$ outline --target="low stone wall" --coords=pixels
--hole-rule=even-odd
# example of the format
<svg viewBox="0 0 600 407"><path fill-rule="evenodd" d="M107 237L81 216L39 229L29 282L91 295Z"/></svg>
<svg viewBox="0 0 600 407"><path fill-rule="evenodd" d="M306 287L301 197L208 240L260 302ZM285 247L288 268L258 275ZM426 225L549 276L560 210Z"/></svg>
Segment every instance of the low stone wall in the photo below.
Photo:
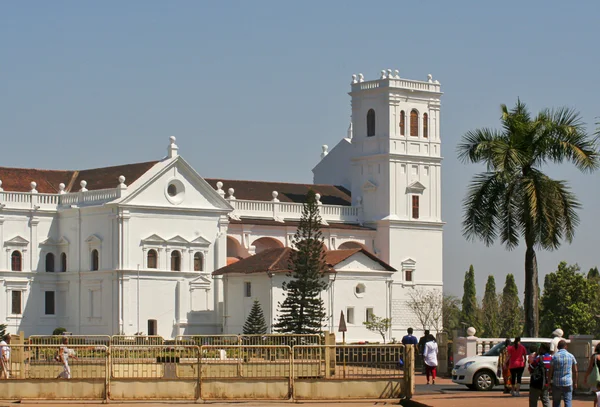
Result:
<svg viewBox="0 0 600 407"><path fill-rule="evenodd" d="M326 380L304 379L294 380L293 393L294 400L328 400L351 399L398 399L402 397L402 380L380 379L356 379Z"/></svg>
<svg viewBox="0 0 600 407"><path fill-rule="evenodd" d="M42 400L101 400L105 399L105 394L106 384L104 380L90 379L79 379L63 380L51 379L47 380L43 379L24 379L22 380L4 380L0 381L0 398L7 400L33 400L37 399Z"/></svg>

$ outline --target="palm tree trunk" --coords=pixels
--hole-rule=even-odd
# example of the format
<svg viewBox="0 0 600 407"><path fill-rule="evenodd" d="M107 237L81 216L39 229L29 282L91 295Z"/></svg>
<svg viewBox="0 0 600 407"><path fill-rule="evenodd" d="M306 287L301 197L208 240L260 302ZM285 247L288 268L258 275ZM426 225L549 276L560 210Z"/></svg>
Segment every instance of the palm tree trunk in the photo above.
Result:
<svg viewBox="0 0 600 407"><path fill-rule="evenodd" d="M525 285L524 302L525 320L524 335L528 337L538 337L539 331L538 286L538 269L535 251L533 247L533 243L526 242L527 245L525 263Z"/></svg>

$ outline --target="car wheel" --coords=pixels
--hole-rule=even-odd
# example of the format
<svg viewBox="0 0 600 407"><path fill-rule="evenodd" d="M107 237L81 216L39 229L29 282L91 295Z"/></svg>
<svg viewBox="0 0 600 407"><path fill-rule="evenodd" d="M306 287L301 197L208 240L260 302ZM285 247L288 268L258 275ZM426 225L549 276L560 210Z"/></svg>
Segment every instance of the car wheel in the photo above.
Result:
<svg viewBox="0 0 600 407"><path fill-rule="evenodd" d="M473 385L477 390L482 391L487 391L492 390L495 384L495 377L493 373L487 370L483 370L475 374Z"/></svg>

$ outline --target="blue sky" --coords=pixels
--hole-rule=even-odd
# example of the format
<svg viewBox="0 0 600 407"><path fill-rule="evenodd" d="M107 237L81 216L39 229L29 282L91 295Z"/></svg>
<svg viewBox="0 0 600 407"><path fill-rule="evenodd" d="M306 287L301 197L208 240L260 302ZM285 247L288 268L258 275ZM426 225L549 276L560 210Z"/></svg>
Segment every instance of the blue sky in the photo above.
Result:
<svg viewBox="0 0 600 407"><path fill-rule="evenodd" d="M565 105L578 109L590 125L600 113L598 70L600 55L598 51L600 2L528 1L483 2L479 1L375 2L333 1L125 1L90 2L70 1L0 2L0 127L2 148L0 165L45 168L87 168L155 159L164 155L168 136L176 135L181 152L204 177L310 182L323 144L333 146L345 135L350 113L348 88L352 73L363 72L367 80L376 78L380 69L399 69L402 77L424 80L429 72L442 83L443 216L445 221L444 265L446 291L461 295L463 274L473 262L480 295L488 274L494 274L500 290L507 273L514 273L521 292L523 288L524 247L508 252L501 248L466 242L460 234L461 200L471 176L478 168L457 162L455 148L462 135L471 128L498 125L500 103L514 104L518 96L533 109ZM569 180L584 206L575 242L551 253L537 253L541 275L554 270L560 259L586 268L599 264L597 241L600 174L582 175L568 165L548 170L552 176Z"/></svg>

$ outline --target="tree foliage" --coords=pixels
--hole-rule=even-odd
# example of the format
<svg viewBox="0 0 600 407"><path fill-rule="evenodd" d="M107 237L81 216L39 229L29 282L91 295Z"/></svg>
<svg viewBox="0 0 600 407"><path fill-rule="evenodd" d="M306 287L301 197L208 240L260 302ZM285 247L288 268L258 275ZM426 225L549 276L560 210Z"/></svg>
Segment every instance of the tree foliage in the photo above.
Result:
<svg viewBox="0 0 600 407"><path fill-rule="evenodd" d="M58 327L54 329L52 335L55 336L63 335L63 333L67 331L66 328L62 327Z"/></svg>
<svg viewBox="0 0 600 407"><path fill-rule="evenodd" d="M508 274L506 278L505 284L503 289L500 307L500 337L511 337L520 336L523 330L523 326L521 322L522 316L522 310L519 298L518 291L513 274Z"/></svg>
<svg viewBox="0 0 600 407"><path fill-rule="evenodd" d="M274 326L277 331L282 333L305 334L321 333L326 313L321 293L329 286L323 274L328 270L323 249L323 237L320 228L322 220L319 213L316 195L312 189L307 194L298 228L293 239L295 250L290 254L288 281L284 282L283 287L285 299L283 303L279 303L279 317Z"/></svg>
<svg viewBox="0 0 600 407"><path fill-rule="evenodd" d="M391 318L386 318L378 317L372 313L369 321L362 322L369 331L375 332L380 334L382 338L384 343L386 343L386 334L391 326Z"/></svg>
<svg viewBox="0 0 600 407"><path fill-rule="evenodd" d="M561 262L555 272L547 274L544 281L544 288L541 302L543 311L541 319L541 335L549 336L555 328L560 327L564 332L565 337L574 334L591 334L596 326L595 316L598 311L594 306L597 295L597 285L591 284L584 274L580 273L579 265L569 265L565 262Z"/></svg>
<svg viewBox="0 0 600 407"><path fill-rule="evenodd" d="M472 264L469 269L465 274L463 289L461 322L465 323L469 326L479 328L478 312L478 306L476 294L475 273Z"/></svg>
<svg viewBox="0 0 600 407"><path fill-rule="evenodd" d="M443 316L443 329L448 335L448 339L453 339L454 331L460 327L461 312L460 305L460 299L455 296L449 295L444 295L443 298L442 310Z"/></svg>
<svg viewBox="0 0 600 407"><path fill-rule="evenodd" d="M0 324L0 340L3 340L5 337L7 333L6 331L7 327L7 325L5 324Z"/></svg>
<svg viewBox="0 0 600 407"><path fill-rule="evenodd" d="M245 323L243 327L243 333L247 335L258 334L266 334L267 330L267 327L262 309L259 301L255 298L253 305Z"/></svg>
<svg viewBox="0 0 600 407"><path fill-rule="evenodd" d="M496 286L494 276L489 275L485 288L485 292L482 303L482 321L483 335L487 337L495 338L500 335L500 313L498 297L496 290Z"/></svg>
<svg viewBox="0 0 600 407"><path fill-rule="evenodd" d="M458 147L459 158L464 162L485 164L486 171L475 176L470 185L464 203L463 233L469 239L479 239L489 246L498 240L510 250L518 246L522 238L526 245L525 268L525 331L528 336L537 337L539 325L538 302L538 273L535 249L552 250L558 248L563 240L571 243L579 219L577 214L580 204L565 181L552 179L541 171L546 164L559 164L570 160L580 171L592 171L598 168L600 161L595 139L587 135L579 113L569 108L544 109L534 117L519 99L512 110L502 105L501 130L485 128L470 131L464 135Z"/></svg>
<svg viewBox="0 0 600 407"><path fill-rule="evenodd" d="M443 295L441 291L436 289L430 290L419 287L408 292L409 299L407 302L408 306L417 318L423 330L427 330L440 331L443 327Z"/></svg>

